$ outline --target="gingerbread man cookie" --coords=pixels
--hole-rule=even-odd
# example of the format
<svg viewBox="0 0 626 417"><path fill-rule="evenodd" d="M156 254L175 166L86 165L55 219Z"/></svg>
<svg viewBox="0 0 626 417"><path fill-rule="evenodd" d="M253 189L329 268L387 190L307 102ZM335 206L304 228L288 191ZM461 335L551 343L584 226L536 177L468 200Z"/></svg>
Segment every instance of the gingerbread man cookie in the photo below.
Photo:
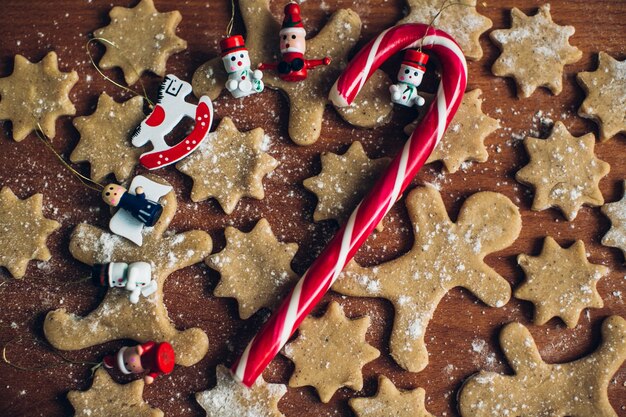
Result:
<svg viewBox="0 0 626 417"><path fill-rule="evenodd" d="M606 246L615 247L621 249L626 258L626 181L624 181L624 195L621 200L611 203L605 204L601 209L604 214L611 220L611 229L606 233L602 239L602 244Z"/></svg>
<svg viewBox="0 0 626 417"><path fill-rule="evenodd" d="M396 310L390 344L391 355L401 367L412 372L418 372L424 369L428 363L428 355L425 345L425 335L428 324L439 302L450 289L459 286L466 288L489 306L500 307L508 302L511 292L509 283L483 261L484 257L507 247L515 241L521 230L521 218L518 208L504 195L492 192L479 192L469 197L462 206L456 224L451 221L438 191L431 187L421 187L412 191L406 198L406 204L413 227L414 243L411 250L397 259L366 269L353 262L346 268L332 288L342 294L361 297L380 297L391 301Z"/></svg>
<svg viewBox="0 0 626 417"><path fill-rule="evenodd" d="M397 389L393 383L387 377L380 375L378 381L378 392L374 397L368 398L353 398L349 400L350 407L355 411L357 417L435 417L425 409L425 390L421 388L403 392Z"/></svg>
<svg viewBox="0 0 626 417"><path fill-rule="evenodd" d="M191 366L203 358L208 349L208 338L199 327L178 331L169 318L163 299L163 286L166 278L175 271L202 261L212 250L212 240L205 231L194 230L179 234L165 234L176 211L177 201L173 190L162 199L163 212L155 226L143 235L143 246L138 246L127 240L87 224L79 224L72 233L69 250L76 259L89 265L117 262L131 263L141 261L151 263L154 278L158 285L158 290L149 297L141 297L136 304L130 303L125 288L111 288L98 308L83 318L62 309L48 312L44 324L44 332L49 342L55 347L62 350L76 350L118 339L132 339L139 342L154 341L167 341L173 346L176 356L176 363L185 366ZM163 182L156 177L151 178L156 181Z"/></svg>
<svg viewBox="0 0 626 417"><path fill-rule="evenodd" d="M511 323L504 327L500 335L500 344L514 372L512 376L483 371L470 377L463 386L459 394L459 410L463 417L522 416L544 416L617 417L609 401L607 391L612 378L626 358L626 320L618 315L606 318L602 325L602 343L592 354L572 362L561 364L549 364L543 361L536 345L528 329L519 323Z"/></svg>

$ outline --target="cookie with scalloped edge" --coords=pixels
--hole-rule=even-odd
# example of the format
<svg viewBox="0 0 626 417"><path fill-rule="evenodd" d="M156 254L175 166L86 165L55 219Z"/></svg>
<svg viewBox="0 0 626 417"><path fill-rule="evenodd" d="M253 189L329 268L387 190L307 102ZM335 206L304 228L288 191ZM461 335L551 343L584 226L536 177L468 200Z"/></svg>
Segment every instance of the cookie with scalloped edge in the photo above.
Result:
<svg viewBox="0 0 626 417"><path fill-rule="evenodd" d="M366 398L353 398L349 400L349 405L355 412L358 417L435 417L425 409L425 390L422 388L406 391L398 390L390 380L381 374L378 379L378 391L374 397Z"/></svg>
<svg viewBox="0 0 626 417"><path fill-rule="evenodd" d="M517 85L517 95L521 98L526 98L533 94L537 87L547 87L555 96L562 92L563 67L576 62L582 57L582 51L569 44L569 39L574 33L576 29L572 26L559 26L552 20L549 4L543 4L535 16L528 16L515 7L511 11L511 28L491 31L490 38L500 48L501 54L493 64L492 71L495 76L513 77Z"/></svg>
<svg viewBox="0 0 626 417"><path fill-rule="evenodd" d="M611 203L605 204L601 209L604 214L611 220L611 228L604 236L601 243L604 245L621 249L626 258L626 181L624 181L624 187L625 193L621 200Z"/></svg>
<svg viewBox="0 0 626 417"><path fill-rule="evenodd" d="M77 112L69 97L70 91L79 79L77 71L61 72L58 67L57 53L51 51L40 61L34 64L19 54L14 56L14 69L11 75L0 79L0 120L11 120L13 127L13 139L17 142L22 141L33 131L40 129L49 138L53 138L56 132L55 123L58 117L72 115Z"/></svg>

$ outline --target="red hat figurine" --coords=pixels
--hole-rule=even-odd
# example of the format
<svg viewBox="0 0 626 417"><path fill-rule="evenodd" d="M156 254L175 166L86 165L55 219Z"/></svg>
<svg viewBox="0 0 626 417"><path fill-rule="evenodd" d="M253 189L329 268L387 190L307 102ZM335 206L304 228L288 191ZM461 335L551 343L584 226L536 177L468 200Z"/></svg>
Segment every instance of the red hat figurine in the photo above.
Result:
<svg viewBox="0 0 626 417"><path fill-rule="evenodd" d="M116 368L124 374L134 374L148 372L144 377L145 384L151 384L158 375L171 373L174 368L175 362L175 354L171 345L167 342L163 342L157 343L153 341L148 342L132 347L123 347L114 355L107 355L103 361L105 367L110 369Z"/></svg>

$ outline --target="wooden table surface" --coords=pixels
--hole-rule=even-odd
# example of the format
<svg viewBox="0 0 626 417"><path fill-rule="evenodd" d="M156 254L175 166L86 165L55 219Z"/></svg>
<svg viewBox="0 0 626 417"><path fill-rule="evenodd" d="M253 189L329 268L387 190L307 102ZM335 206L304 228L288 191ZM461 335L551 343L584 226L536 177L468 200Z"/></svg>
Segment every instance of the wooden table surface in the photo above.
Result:
<svg viewBox="0 0 626 417"><path fill-rule="evenodd" d="M322 404L312 388L290 389L279 406L286 417L352 416L346 399L375 393L377 375L385 374L403 389L425 387L429 411L438 416L457 416L455 395L466 377L481 369L510 373L497 342L499 329L514 320L529 325L544 359L549 362L569 361L590 353L598 345L601 320L614 313L626 317L626 269L621 251L599 245L610 224L597 208L583 208L573 222L566 222L558 210L530 211L532 193L514 180L514 173L528 161L520 141L513 139L539 128L539 116L563 121L575 136L597 131L596 125L575 115L585 94L574 80L576 72L596 70L599 50L622 60L626 58L626 1L616 0L553 0L553 20L577 28L570 42L584 51L582 60L567 67L563 92L557 97L541 88L528 99L517 100L512 80L491 76L490 67L499 53L486 34L481 39L484 59L469 63L469 89L480 88L484 91L484 112L501 120L502 128L487 139L489 161L452 174L442 174L441 164L431 164L420 173L414 184L437 183L453 219L465 198L481 189L507 194L522 210L523 230L514 245L485 260L515 287L524 277L514 258L520 253L538 255L544 236L551 235L563 246L582 238L592 263L603 263L612 271L597 284L605 308L584 311L575 329L567 329L558 318L543 326L531 326L532 304L513 299L503 308L488 308L466 290L454 289L442 300L425 334L431 363L416 375L402 370L390 358L388 348L393 312L392 305L381 299L352 299L330 294L316 312L321 313L329 300L338 299L352 318L367 314L373 317L367 340L383 353L380 358L364 367L364 391L340 390L329 404ZM25 280L12 279L4 269L0 271L0 343L5 345L8 359L21 366L44 369L19 370L0 362L0 416L67 416L73 413L65 394L70 390L86 390L91 384L89 365L131 341L112 342L63 355L76 363L64 362L44 340L41 326L46 313L61 306L82 316L98 306L104 293L88 282L68 283L88 276L89 268L73 259L68 250L69 234L78 223L86 222L105 227L109 216L97 194L81 186L33 134L19 144L11 140L11 123L5 122L0 130L0 185L10 187L21 199L42 191L45 215L60 222L62 227L47 241L54 258L48 263L30 262ZM214 200L195 204L190 201L191 180L171 167L158 172L175 186L180 206L170 229L181 231L200 228L211 233L217 251L224 247L223 228L229 224L248 232L260 217L267 217L279 239L300 244L293 268L301 274L337 228L332 222L314 224L311 217L316 199L302 188L302 180L319 172L321 151L344 152L352 141L361 140L370 156L394 155L406 138L401 128L415 116L411 111L397 109L390 124L373 130L354 129L341 120L331 107L326 109L321 140L309 147L297 147L287 135L288 104L281 94L270 90L240 102L224 94L215 103L218 120L230 115L242 131L261 126L272 139L271 154L281 161L276 173L265 181L266 199L259 201L244 198L233 215L225 216ZM5 0L0 1L0 78L13 71L13 56L19 53L36 62L52 49L59 54L61 70L76 70L81 78L70 94L80 116L92 113L101 91L119 100L130 96L102 79L89 62L84 47L92 31L109 23L108 12L112 5L134 6L137 0L81 0L35 1ZM165 283L165 300L170 317L178 328L200 327L209 334L210 349L203 361L190 368L180 368L145 389L144 399L170 416L200 416L204 414L192 394L215 385L215 365L231 361L260 324L261 314L247 321L238 320L235 300L216 298L211 294L220 277L202 264L173 273ZM159 11L180 10L184 19L177 33L188 42L188 49L168 60L168 71L188 80L198 66L216 54L229 17L229 1L156 1ZM312 35L336 8L352 7L364 22L361 44L398 20L406 7L403 0L374 1L308 0L302 6L305 25ZM384 230L356 258L366 265L397 257L411 246L403 203L393 208ZM596 155L611 165L611 173L599 183L607 203L621 198L626 174L624 135L596 145ZM493 20L493 28L507 28L510 24L509 9L514 6L533 14L540 3L529 0L490 0L480 3L478 11ZM58 120L54 147L67 157L79 140L69 117ZM626 368L622 367L609 385L610 400L618 415L626 415ZM286 383L294 366L280 356L263 375L272 382ZM151 96L156 96L159 77L145 74L144 81ZM272 10L281 19L283 2L273 2ZM484 350L472 349L472 342L487 341ZM235 31L242 32L241 20L236 20ZM119 70L107 72L120 81ZM93 47L99 59L103 48ZM87 174L87 164L78 167ZM385 69L393 76L393 65Z"/></svg>

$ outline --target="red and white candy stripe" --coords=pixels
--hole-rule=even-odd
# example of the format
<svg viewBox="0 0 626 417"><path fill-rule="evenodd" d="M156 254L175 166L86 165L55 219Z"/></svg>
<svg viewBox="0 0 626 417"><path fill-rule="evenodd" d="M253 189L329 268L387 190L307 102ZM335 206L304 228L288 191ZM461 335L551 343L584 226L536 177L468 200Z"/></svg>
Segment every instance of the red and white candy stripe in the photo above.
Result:
<svg viewBox="0 0 626 417"><path fill-rule="evenodd" d="M391 56L404 49L415 48L422 44L424 49L438 55L442 68L441 80L436 98L423 119L406 143L402 151L392 162L384 175L354 211L347 222L310 267L281 305L250 343L232 369L235 378L247 386L252 386L257 378L289 339L302 321L329 289L349 261L397 200L427 159L449 125L461 102L467 84L467 69L465 59L461 49L451 37L445 33L422 24L405 24L388 29L366 45L348 65L334 85L330 93L330 99L338 106L350 105L367 80L376 69Z"/></svg>

